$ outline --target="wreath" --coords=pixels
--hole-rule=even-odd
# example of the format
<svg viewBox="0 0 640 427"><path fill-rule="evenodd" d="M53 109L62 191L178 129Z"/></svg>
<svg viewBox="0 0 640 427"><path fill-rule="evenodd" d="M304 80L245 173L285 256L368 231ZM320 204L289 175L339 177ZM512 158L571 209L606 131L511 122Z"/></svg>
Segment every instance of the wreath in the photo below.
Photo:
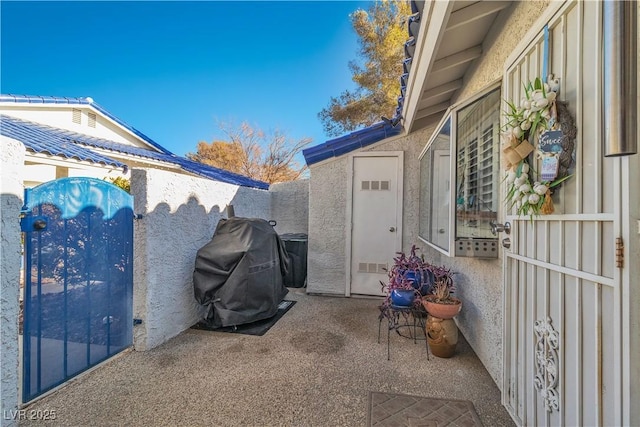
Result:
<svg viewBox="0 0 640 427"><path fill-rule="evenodd" d="M550 74L546 84L539 78L524 85L524 95L518 107L511 101L506 101L508 108L504 113L505 123L501 131L502 147L502 161L505 166L507 189L506 201L509 209L515 206L517 215L529 215L532 220L534 216L553 213L552 191L564 181L572 176L570 172L573 162L574 139L577 133L574 121L570 114L566 103L556 100L560 81ZM537 172L533 166L541 163L541 172Z"/></svg>

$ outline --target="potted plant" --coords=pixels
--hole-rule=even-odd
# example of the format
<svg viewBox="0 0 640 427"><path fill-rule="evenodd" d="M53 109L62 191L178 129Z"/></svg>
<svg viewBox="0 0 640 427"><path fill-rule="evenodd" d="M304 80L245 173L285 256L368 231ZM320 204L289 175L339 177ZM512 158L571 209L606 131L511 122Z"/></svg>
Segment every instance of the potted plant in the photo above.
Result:
<svg viewBox="0 0 640 427"><path fill-rule="evenodd" d="M454 289L453 280L452 282L451 276L437 278L431 294L422 297L422 304L429 314L440 319L451 319L459 313L462 307L462 301L452 296L451 293Z"/></svg>
<svg viewBox="0 0 640 427"><path fill-rule="evenodd" d="M424 261L424 257L417 255L417 247L413 244L409 256L402 252L398 252L391 267L387 270L389 279L387 283L380 282L383 290L386 294L385 304L389 305L404 306L420 306L420 298L429 292L435 279L433 271L433 266Z"/></svg>
<svg viewBox="0 0 640 427"><path fill-rule="evenodd" d="M427 341L432 354L438 357L448 358L454 355L458 339L458 331L457 326L452 318L460 312L463 303L457 298L451 295L455 290L453 278L453 273L445 267L441 266L433 266L433 270L436 280L431 294L423 296L421 299L423 305L428 314L426 325L426 331Z"/></svg>

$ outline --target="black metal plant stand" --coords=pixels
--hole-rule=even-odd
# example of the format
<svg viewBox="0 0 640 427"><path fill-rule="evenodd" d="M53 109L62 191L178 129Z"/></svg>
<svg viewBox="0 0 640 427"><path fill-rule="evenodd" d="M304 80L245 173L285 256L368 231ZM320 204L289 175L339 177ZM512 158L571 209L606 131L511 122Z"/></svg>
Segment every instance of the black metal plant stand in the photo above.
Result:
<svg viewBox="0 0 640 427"><path fill-rule="evenodd" d="M413 339L415 344L420 340L424 340L427 353L427 360L429 360L429 352L426 334L426 319L427 315L426 310L422 307L386 305L380 305L378 340L380 344L381 330L381 326L384 320L387 319L387 359L390 360L390 331L395 330L397 334L403 337ZM420 336L418 330L421 332Z"/></svg>

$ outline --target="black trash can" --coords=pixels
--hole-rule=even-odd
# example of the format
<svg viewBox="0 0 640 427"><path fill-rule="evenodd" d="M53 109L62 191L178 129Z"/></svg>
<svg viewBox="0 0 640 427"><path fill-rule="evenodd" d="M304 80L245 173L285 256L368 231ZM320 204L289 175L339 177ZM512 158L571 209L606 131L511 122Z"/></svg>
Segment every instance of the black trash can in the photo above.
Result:
<svg viewBox="0 0 640 427"><path fill-rule="evenodd" d="M286 233L279 236L283 242L289 258L289 269L287 273L284 277L284 283L286 287L300 288L306 286L308 241L308 235L303 233Z"/></svg>

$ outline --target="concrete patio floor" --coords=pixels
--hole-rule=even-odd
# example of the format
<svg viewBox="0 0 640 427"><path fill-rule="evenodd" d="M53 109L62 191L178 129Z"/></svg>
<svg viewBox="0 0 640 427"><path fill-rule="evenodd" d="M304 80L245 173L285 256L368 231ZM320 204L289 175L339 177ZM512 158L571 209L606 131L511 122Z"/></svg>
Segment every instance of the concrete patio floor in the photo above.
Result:
<svg viewBox="0 0 640 427"><path fill-rule="evenodd" d="M378 345L378 299L341 298L306 295L303 289L292 289L287 298L298 302L263 337L194 330L188 330L158 348L145 352L128 351L29 406L31 410L55 411L56 419L50 425L81 426L361 426L365 424L369 391L401 393L419 396L471 400L484 426L514 425L500 401L500 392L485 369L464 339L459 342L456 355L450 359L428 358L424 343L391 334L391 360L387 361L385 329ZM20 425L47 424L42 421L22 421Z"/></svg>

